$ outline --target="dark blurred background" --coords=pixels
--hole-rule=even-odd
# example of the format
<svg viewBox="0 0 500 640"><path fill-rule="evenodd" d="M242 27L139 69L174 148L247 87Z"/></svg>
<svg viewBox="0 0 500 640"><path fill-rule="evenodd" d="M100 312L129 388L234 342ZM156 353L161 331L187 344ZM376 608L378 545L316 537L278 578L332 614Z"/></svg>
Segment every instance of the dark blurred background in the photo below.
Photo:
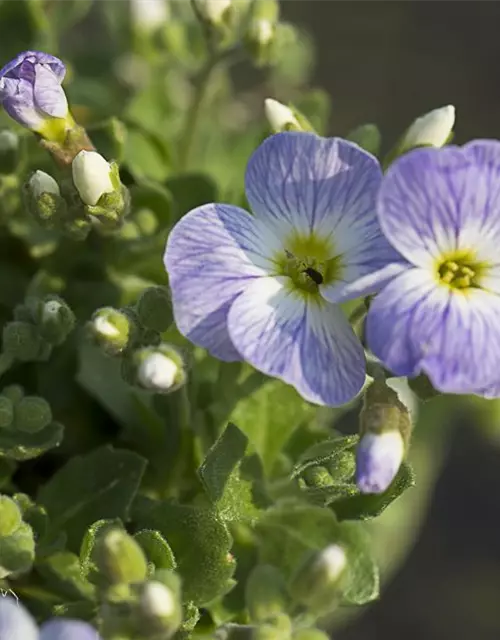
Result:
<svg viewBox="0 0 500 640"><path fill-rule="evenodd" d="M343 135L362 122L374 122L381 128L385 149L392 144L413 119L431 109L448 104L456 105L455 142L462 143L472 138L500 138L500 76L498 70L500 55L500 3L475 1L376 2L320 0L282 0L283 16L305 27L313 36L317 50L317 60L312 81L327 90L332 101L329 133ZM453 428L446 463L435 490L423 529L411 554L386 587L382 599L346 628L333 634L337 640L438 640L500 639L500 449L472 424L462 424Z"/></svg>

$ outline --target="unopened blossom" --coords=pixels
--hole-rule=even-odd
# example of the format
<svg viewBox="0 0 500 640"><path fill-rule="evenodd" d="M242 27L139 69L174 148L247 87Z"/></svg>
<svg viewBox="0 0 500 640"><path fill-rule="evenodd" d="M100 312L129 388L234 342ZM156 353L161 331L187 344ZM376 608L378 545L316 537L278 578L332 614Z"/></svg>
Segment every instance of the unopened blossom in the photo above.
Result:
<svg viewBox="0 0 500 640"><path fill-rule="evenodd" d="M367 433L363 435L358 445L356 455L356 484L362 493L380 493L385 491L393 481L403 461L405 449L403 437L399 431L394 430L382 433Z"/></svg>
<svg viewBox="0 0 500 640"><path fill-rule="evenodd" d="M271 127L274 132L281 132L287 130L299 130L302 128L296 117L291 109L285 105L273 99L269 98L265 100L265 111L266 117Z"/></svg>
<svg viewBox="0 0 500 640"><path fill-rule="evenodd" d="M41 170L38 170L34 172L29 181L29 188L32 194L35 198L39 198L44 192L58 196L60 195L60 189L58 184L52 176Z"/></svg>
<svg viewBox="0 0 500 640"><path fill-rule="evenodd" d="M451 135L455 121L455 108L452 104L447 106L435 109L416 119L409 128L404 136L403 147L408 148L419 146L428 146L441 147L445 145Z"/></svg>
<svg viewBox="0 0 500 640"><path fill-rule="evenodd" d="M412 377L422 373L427 375L435 389L449 393L500 396L500 258L498 250L500 239L500 142L479 139L461 147L452 146L441 149L420 149L412 151L395 162L384 179L378 200L378 215L383 232L401 255L400 261L389 265L377 273L361 279L350 288L362 293L364 287L385 286L370 306L366 327L368 345L376 356L396 375Z"/></svg>
<svg viewBox="0 0 500 640"><path fill-rule="evenodd" d="M31 615L18 600L10 596L0 598L0 639L9 640L100 640L100 636L94 628L89 624L80 620L54 618L46 622L39 628Z"/></svg>
<svg viewBox="0 0 500 640"><path fill-rule="evenodd" d="M173 229L167 242L165 261L171 287L175 320L182 334L220 359L228 361L244 359L266 374L277 377L294 386L305 399L319 404L338 405L349 401L360 391L365 379L365 352L338 304L349 298L345 288L361 276L386 265L393 253L380 230L375 211L375 200L381 179L381 169L375 158L352 143L338 138L326 139L306 132L285 132L270 137L255 151L248 164L245 181L246 193L253 215L234 205L208 204L189 212Z"/></svg>
<svg viewBox="0 0 500 640"><path fill-rule="evenodd" d="M77 154L72 163L72 169L73 181L78 192L83 202L88 205L95 206L98 202L102 195L113 192L115 188L112 181L112 171L111 166L102 155L94 151L90 151L82 150Z"/></svg>
<svg viewBox="0 0 500 640"><path fill-rule="evenodd" d="M46 53L35 51L27 51L20 54L0 70L0 102L7 113L21 125L38 133L51 137L51 134L64 128L67 121L71 119L68 110L67 100L61 84L64 78L66 69L62 61L55 57Z"/></svg>

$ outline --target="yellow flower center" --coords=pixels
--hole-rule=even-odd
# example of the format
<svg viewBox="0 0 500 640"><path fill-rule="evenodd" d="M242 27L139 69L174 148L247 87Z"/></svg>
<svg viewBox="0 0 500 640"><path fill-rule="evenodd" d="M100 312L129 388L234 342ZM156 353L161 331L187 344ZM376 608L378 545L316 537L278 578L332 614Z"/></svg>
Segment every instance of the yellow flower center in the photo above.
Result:
<svg viewBox="0 0 500 640"><path fill-rule="evenodd" d="M458 290L464 292L471 288L480 288L480 277L483 275L487 265L478 261L472 251L457 251L437 261L437 278L440 283L454 290Z"/></svg>
<svg viewBox="0 0 500 640"><path fill-rule="evenodd" d="M341 257L336 254L331 238L323 239L312 233L306 236L295 233L286 240L284 253L280 253L275 259L278 275L284 275L289 277L295 287L301 292L308 294L318 294L320 285L329 284L340 278L342 267Z"/></svg>

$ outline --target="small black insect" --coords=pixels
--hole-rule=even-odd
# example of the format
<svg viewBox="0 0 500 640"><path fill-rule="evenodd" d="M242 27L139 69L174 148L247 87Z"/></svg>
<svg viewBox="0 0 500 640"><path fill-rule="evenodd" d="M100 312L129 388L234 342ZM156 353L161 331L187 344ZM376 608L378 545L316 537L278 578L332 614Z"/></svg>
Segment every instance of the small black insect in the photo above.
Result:
<svg viewBox="0 0 500 640"><path fill-rule="evenodd" d="M321 285L323 282L323 277L321 273L311 267L307 267L309 268L304 269L304 273L306 273L316 285Z"/></svg>

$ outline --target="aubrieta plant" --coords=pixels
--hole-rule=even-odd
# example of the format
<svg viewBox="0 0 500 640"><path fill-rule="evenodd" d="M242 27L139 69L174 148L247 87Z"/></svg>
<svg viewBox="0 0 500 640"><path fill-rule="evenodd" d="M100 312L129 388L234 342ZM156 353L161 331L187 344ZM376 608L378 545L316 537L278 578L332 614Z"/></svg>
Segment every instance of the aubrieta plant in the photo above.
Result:
<svg viewBox="0 0 500 640"><path fill-rule="evenodd" d="M327 640L327 631L346 622L342 612L378 599L381 585L414 539L439 463L445 429L456 411L494 420L499 387L500 267L496 250L500 235L500 143L493 140L450 146L456 112L450 104L417 118L386 155L381 157L381 133L373 123L362 124L344 137L327 137L328 96L307 84L312 41L281 17L278 0L154 0L120 3L33 0L28 3L0 3L0 52L6 63L0 73L0 312L2 319L0 406L0 638L7 640L182 640L195 639ZM266 84L241 94L232 84L232 68L258 67ZM104 46L82 51L81 42L103 33ZM415 500L395 500L411 486ZM15 37L24 24L22 48Z"/></svg>

